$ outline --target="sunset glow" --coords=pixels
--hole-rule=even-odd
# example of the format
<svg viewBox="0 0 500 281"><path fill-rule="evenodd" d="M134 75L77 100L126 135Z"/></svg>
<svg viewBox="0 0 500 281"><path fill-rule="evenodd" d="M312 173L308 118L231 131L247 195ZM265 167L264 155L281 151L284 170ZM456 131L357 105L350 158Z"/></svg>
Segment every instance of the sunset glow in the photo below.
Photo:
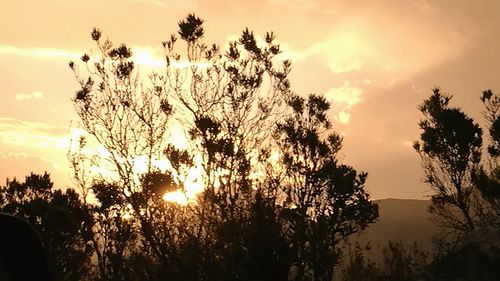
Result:
<svg viewBox="0 0 500 281"><path fill-rule="evenodd" d="M186 193L185 193L181 191L176 191L174 192L166 193L163 197L164 200L169 202L173 202L178 204L181 205L187 205L189 201L188 197L187 197Z"/></svg>
<svg viewBox="0 0 500 281"><path fill-rule="evenodd" d="M500 51L500 0L252 0L3 0L0 10L0 190L0 280L69 280L278 281L497 280L500 275Z"/></svg>
<svg viewBox="0 0 500 281"><path fill-rule="evenodd" d="M162 197L165 201L177 203L181 205L186 205L189 203L196 203L197 196L203 191L204 187L202 183L203 179L203 169L200 162L201 161L200 157L195 157L195 166L189 169L185 178L181 180L183 183L184 190L179 190L172 192L167 193Z"/></svg>
<svg viewBox="0 0 500 281"><path fill-rule="evenodd" d="M185 177L180 177L177 171L173 170L171 165L168 159L152 159L151 164L151 168L164 172L169 172L176 176L178 181L182 182L183 190L179 190L164 194L163 199L168 202L173 202L183 206L189 203L195 203L197 195L203 191L202 179L203 171L200 162L201 160L199 156L194 157L195 166L189 168ZM65 148L71 144L71 148L72 153L78 152L81 138L85 138L85 145L80 153L86 155L89 159L95 156L101 157L101 159L110 159L111 153L103 146L92 141L88 142L89 137L85 130L78 128L71 128L70 133L71 137L61 140L60 145ZM188 140L182 127L179 122L174 122L170 134L170 143L179 149L188 149ZM108 181L114 181L119 179L118 175L111 167L107 167L105 160L102 165L93 164L88 167L88 171L93 175ZM132 159L134 175L135 181L139 182L141 176L148 172L148 158L145 154Z"/></svg>
<svg viewBox="0 0 500 281"><path fill-rule="evenodd" d="M281 46L280 58L292 60L291 84L294 91L305 95L312 92L324 95L332 102L332 118L335 122L334 127L345 134L345 161L370 173L367 186L374 197L423 198L426 192L417 155L404 143L418 139L418 105L428 91L437 85L453 94L458 104L465 104L467 112L481 112L478 97L483 89L500 89L497 72L500 56L496 55L500 39L497 20L498 2L482 1L473 5L465 1L385 1L381 4L370 1L270 1L244 2L218 1L214 2L157 0L116 0L103 2L95 0L80 2L51 0L47 2L35 1L6 1L0 14L0 21L5 27L0 33L0 72L3 78L0 100L0 155L3 165L0 177L22 177L31 171L49 171L57 184L64 186L71 184L66 157L71 137L70 124L77 119L70 100L78 86L66 63L70 60L78 61L83 53L96 54L96 48L89 35L93 26L101 29L104 35L117 44L126 43L133 51L133 59L145 78L151 69L161 74L165 66L162 42L177 32L177 21L193 11L206 21L205 43L226 46L230 39L235 39L246 26L255 32L260 41L265 32L273 30ZM181 148L186 148L185 133L173 125L172 143ZM188 67L190 62L180 60L176 65L181 69ZM154 164L164 169L168 166L164 161Z"/></svg>

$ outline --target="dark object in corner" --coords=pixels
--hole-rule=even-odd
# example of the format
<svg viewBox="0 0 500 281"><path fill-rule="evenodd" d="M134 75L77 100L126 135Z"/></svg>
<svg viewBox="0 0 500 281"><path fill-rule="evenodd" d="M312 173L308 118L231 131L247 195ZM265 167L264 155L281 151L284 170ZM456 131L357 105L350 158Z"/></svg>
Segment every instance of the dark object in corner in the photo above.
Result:
<svg viewBox="0 0 500 281"><path fill-rule="evenodd" d="M45 253L39 236L35 229L26 221L17 217L11 215L0 213L0 281L34 280L43 281L50 281L49 267Z"/></svg>

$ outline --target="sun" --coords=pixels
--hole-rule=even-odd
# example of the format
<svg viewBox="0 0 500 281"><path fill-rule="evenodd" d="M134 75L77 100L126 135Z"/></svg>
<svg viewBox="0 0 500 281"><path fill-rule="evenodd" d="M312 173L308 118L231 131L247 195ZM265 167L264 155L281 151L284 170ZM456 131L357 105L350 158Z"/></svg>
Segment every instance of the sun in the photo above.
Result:
<svg viewBox="0 0 500 281"><path fill-rule="evenodd" d="M187 205L189 202L189 200L185 193L179 190L175 191L164 194L162 198L166 201L169 202L173 202L183 206Z"/></svg>
<svg viewBox="0 0 500 281"><path fill-rule="evenodd" d="M183 186L183 190L179 190L171 192L164 194L163 199L168 202L172 202L176 203L180 205L186 205L190 203L197 203L197 196L205 189L202 183L203 173L203 169L201 165L201 156L198 155L194 157L195 166L191 167L188 171L186 177L182 180Z"/></svg>
<svg viewBox="0 0 500 281"><path fill-rule="evenodd" d="M177 171L173 170L172 166L167 159L159 160L153 160L152 163L153 168L163 172L167 172L172 173L178 182L181 183L182 189L171 192L165 193L162 198L168 202L173 202L181 205L185 205L196 202L196 199L199 193L203 191L202 179L203 175L203 170L200 163L201 157L195 157L194 158L195 165L189 168L185 176L180 176ZM142 175L148 172L148 160L146 156L139 156L134 159L134 171L136 179L139 183Z"/></svg>

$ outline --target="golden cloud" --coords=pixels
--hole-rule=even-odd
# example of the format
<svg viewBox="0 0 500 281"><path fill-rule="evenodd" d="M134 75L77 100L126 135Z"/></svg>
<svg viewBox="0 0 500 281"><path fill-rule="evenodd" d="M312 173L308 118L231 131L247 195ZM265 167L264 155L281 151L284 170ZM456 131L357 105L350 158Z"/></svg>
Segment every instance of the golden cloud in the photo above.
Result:
<svg viewBox="0 0 500 281"><path fill-rule="evenodd" d="M349 82L345 82L341 87L337 88L333 88L328 91L325 95L327 99L333 103L333 109L336 114L334 118L343 124L347 124L351 118L350 110L353 106L360 102L363 91L359 88L353 85Z"/></svg>
<svg viewBox="0 0 500 281"><path fill-rule="evenodd" d="M11 145L20 146L27 146L33 148L37 147L40 148L45 148L49 147L54 148L59 148L66 147L68 143L67 136L68 128L56 126L44 123L26 121L5 117L0 117L0 142L6 143Z"/></svg>
<svg viewBox="0 0 500 281"><path fill-rule="evenodd" d="M36 91L31 93L25 94L17 94L15 95L15 99L20 101L25 100L35 99L39 99L43 98L44 94L42 91Z"/></svg>
<svg viewBox="0 0 500 281"><path fill-rule="evenodd" d="M63 49L53 48L19 48L14 46L8 45L0 45L0 55L14 55L18 56L31 57L41 59L78 59L81 55L78 53Z"/></svg>

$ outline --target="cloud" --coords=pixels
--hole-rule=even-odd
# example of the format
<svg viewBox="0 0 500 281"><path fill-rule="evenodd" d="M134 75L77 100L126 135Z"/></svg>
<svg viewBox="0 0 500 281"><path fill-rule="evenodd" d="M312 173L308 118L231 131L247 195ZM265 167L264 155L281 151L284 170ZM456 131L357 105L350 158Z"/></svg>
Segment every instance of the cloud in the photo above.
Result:
<svg viewBox="0 0 500 281"><path fill-rule="evenodd" d="M344 24L337 27L336 30L325 39L310 46L305 50L295 50L286 43L281 44L283 51L281 58L286 58L295 61L299 60L318 59L323 60L332 73L336 74L354 71L358 71L368 62L374 61L378 57L379 53L370 41L366 39L362 31L358 29L355 25Z"/></svg>
<svg viewBox="0 0 500 281"><path fill-rule="evenodd" d="M283 57L298 61L302 61L314 59L320 61L329 68L332 74L339 74L359 71L370 68L386 73L416 73L424 71L429 68L461 56L467 49L469 45L469 39L463 34L452 29L448 29L444 32L435 32L429 28L416 25L416 30L410 30L410 24L400 27L392 33L381 33L382 25L371 26L361 21L352 20L341 24L324 39L313 44L304 50L297 50L290 47L288 43L282 44L285 53Z"/></svg>
<svg viewBox="0 0 500 281"><path fill-rule="evenodd" d="M72 51L63 49L51 48L20 48L8 45L0 45L0 55L13 55L41 59L55 59L80 61L81 56L84 52L79 53ZM132 59L136 65L143 66L154 69L163 68L166 64L165 60L158 47L154 48L146 46L131 46L132 54ZM43 93L39 91L29 94L19 94L15 96L17 100L38 99L43 97ZM186 68L194 64L184 60L172 62L173 66L180 69ZM195 65L203 68L209 66L205 63L199 63ZM92 60L98 60L100 56L92 55Z"/></svg>
<svg viewBox="0 0 500 281"><path fill-rule="evenodd" d="M163 56L159 56L160 48L154 48L143 46L132 46L132 59L136 65L140 65L154 69L163 68L166 66L166 62ZM185 59L177 61L172 61L172 66L176 68L181 69L187 68L194 65L201 68L205 68L209 66L209 64L204 62L189 62L188 60Z"/></svg>
<svg viewBox="0 0 500 281"><path fill-rule="evenodd" d="M25 94L19 94L15 95L15 99L20 101L25 100L35 99L39 99L43 98L44 94L42 91L36 91L31 93Z"/></svg>
<svg viewBox="0 0 500 281"><path fill-rule="evenodd" d="M63 127L59 127L52 125L43 123L26 121L5 117L0 117L0 142L13 146L20 146L32 149L44 149L49 148L66 149L69 143L68 138L68 128Z"/></svg>
<svg viewBox="0 0 500 281"><path fill-rule="evenodd" d="M315 13L331 15L332 14L337 14L341 11L340 6L341 8L340 1L328 1L306 0L266 0L270 5L279 6L286 6L287 8L299 10L304 10Z"/></svg>
<svg viewBox="0 0 500 281"><path fill-rule="evenodd" d="M413 6L414 6L419 10L424 13L432 13L436 12L436 8L431 5L428 1L429 0L412 0L411 2Z"/></svg>
<svg viewBox="0 0 500 281"><path fill-rule="evenodd" d="M331 37L324 41L312 45L306 52L309 56L318 55L326 58L326 63L333 74L360 70L366 63L366 62L374 60L377 56L377 50L372 47L372 44L366 40L360 31L355 26L342 26Z"/></svg>
<svg viewBox="0 0 500 281"><path fill-rule="evenodd" d="M185 0L181 1L173 0L130 0L131 2L142 3L148 3L152 5L161 7L162 8L168 8L185 9L187 8L192 9L196 8L198 5L198 0Z"/></svg>
<svg viewBox="0 0 500 281"><path fill-rule="evenodd" d="M361 97L363 93L361 89L355 86L350 82L345 82L342 86L338 88L333 88L328 91L325 95L327 99L333 103L333 111L337 114L334 118L343 124L348 124L351 116L349 110L355 105L361 101Z"/></svg>
<svg viewBox="0 0 500 281"><path fill-rule="evenodd" d="M158 55L159 53L159 48L154 48L143 46L131 46L132 54L132 59L135 64L142 65L149 67L156 68L163 68L166 64L165 59Z"/></svg>
<svg viewBox="0 0 500 281"><path fill-rule="evenodd" d="M0 178L11 177L22 177L33 171L39 173L44 171L48 171L52 173L52 178L59 183L65 184L69 183L68 178L68 163L66 155L69 145L69 129L64 127L60 127L45 123L25 121L6 117L0 117L0 159L4 164L0 173Z"/></svg>
<svg viewBox="0 0 500 281"><path fill-rule="evenodd" d="M17 159L26 161L28 159L37 159L41 161L43 161L43 163L47 163L59 169L61 166L57 164L55 160L36 154L32 154L21 152L10 152L0 151L0 159L6 160Z"/></svg>
<svg viewBox="0 0 500 281"><path fill-rule="evenodd" d="M72 59L77 59L81 56L78 53L63 49L53 48L20 48L10 45L0 45L0 55L14 55L18 56L31 57L41 59L65 59L63 60Z"/></svg>
<svg viewBox="0 0 500 281"><path fill-rule="evenodd" d="M342 12L335 16L329 17L331 22L319 27L323 37L298 50L297 43L290 40L281 46L285 53L283 57L298 61L308 61L315 60L328 67L332 74L354 73L368 71L377 76L416 75L462 57L474 43L473 36L477 36L478 28L472 28L472 24L464 26L455 14L443 8L431 1L422 0L402 1L385 0L389 5L383 7L369 1L356 4L346 2L342 3ZM326 1L314 1L296 0L311 5L319 5ZM313 33L319 32L317 27L308 32ZM279 3L284 1L272 0L267 0ZM365 6L364 10L359 10L359 6ZM492 22L489 26L495 26ZM343 1L334 1L340 3Z"/></svg>
<svg viewBox="0 0 500 281"><path fill-rule="evenodd" d="M3 165L0 171L0 179L5 182L6 177L10 179L16 178L21 180L31 172L40 174L45 171L49 172L53 181L60 187L67 186L70 182L66 162L64 161L64 154L61 154L60 157L54 157L52 154L51 157L47 157L42 153L9 152L0 150L0 160L4 163L9 163Z"/></svg>

